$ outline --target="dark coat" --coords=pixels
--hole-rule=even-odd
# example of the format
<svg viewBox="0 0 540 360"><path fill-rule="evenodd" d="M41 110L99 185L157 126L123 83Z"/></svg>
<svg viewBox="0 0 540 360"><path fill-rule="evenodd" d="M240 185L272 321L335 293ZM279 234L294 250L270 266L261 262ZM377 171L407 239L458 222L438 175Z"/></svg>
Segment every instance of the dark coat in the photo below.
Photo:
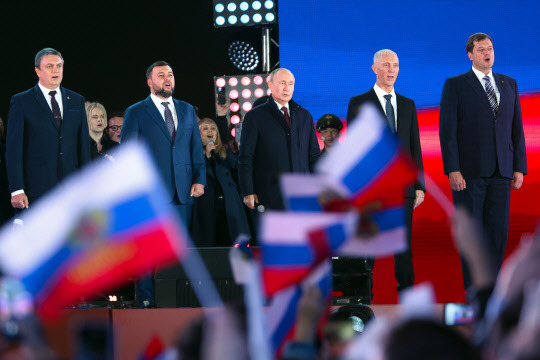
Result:
<svg viewBox="0 0 540 360"><path fill-rule="evenodd" d="M30 202L38 198L57 184L65 177L80 168L90 160L89 132L85 108L85 100L81 95L60 86L63 106L63 116L61 128L59 129L49 106L39 86L35 87L12 97L8 116L6 161L10 192L23 189Z"/></svg>
<svg viewBox="0 0 540 360"><path fill-rule="evenodd" d="M226 245L230 246L233 244L220 244L217 240L221 234L216 234L215 224L216 220L215 201L218 185L221 187L223 193L227 224L231 241L235 241L239 234L245 234L250 236L250 231L243 203L239 194L235 176L237 165L237 157L227 149L227 157L223 159L216 155L210 159L206 158L206 175L207 185L203 195L195 199L192 214L190 228L195 244L199 247L209 247L221 245Z"/></svg>
<svg viewBox="0 0 540 360"><path fill-rule="evenodd" d="M97 144L92 138L90 138L91 158L93 160L97 158L105 157L105 155L110 155L109 153L111 149L115 147L117 143L113 141L104 133L101 139L102 149L101 153L98 151Z"/></svg>
<svg viewBox="0 0 540 360"><path fill-rule="evenodd" d="M14 216L14 209L11 204L11 197L8 184L6 168L5 159L5 153L6 147L4 143L0 143L0 226L4 224Z"/></svg>
<svg viewBox="0 0 540 360"><path fill-rule="evenodd" d="M173 201L175 191L181 204L192 204L194 199L190 195L191 186L196 183L206 185L205 163L201 138L194 108L189 104L179 100L173 99L178 121L177 131L174 142L166 126L165 121L150 96L148 98L131 106L126 110L121 135L121 143L130 138L142 139L148 146L162 178L170 200Z"/></svg>
<svg viewBox="0 0 540 360"><path fill-rule="evenodd" d="M289 104L291 126L289 127L283 115L271 97L266 103L256 107L247 113L244 117L240 143L239 166L239 180L242 196L256 194L261 204L270 209L283 209L283 203L280 190L279 176L284 173L310 173L320 155L320 151L311 114L305 109L291 100Z"/></svg>
<svg viewBox="0 0 540 360"><path fill-rule="evenodd" d="M496 84L500 94L500 102L496 117L493 113L485 90L471 68L469 72L447 79L444 85L440 107L439 133L444 169L445 174L459 170L465 179L493 176L497 165L502 177L513 178L513 172L527 173L525 142L517 83L513 78L497 73L493 73Z"/></svg>
<svg viewBox="0 0 540 360"><path fill-rule="evenodd" d="M423 165L416 108L414 101L401 95L396 92L397 110L397 134L404 148L408 150L423 174ZM361 105L367 102L373 103L379 110L383 117L387 118L373 87L367 92L356 96L350 99L347 116L348 127L353 122L357 115ZM422 176L415 185L407 190L406 197L415 198L415 190L420 190L425 191L425 186Z"/></svg>

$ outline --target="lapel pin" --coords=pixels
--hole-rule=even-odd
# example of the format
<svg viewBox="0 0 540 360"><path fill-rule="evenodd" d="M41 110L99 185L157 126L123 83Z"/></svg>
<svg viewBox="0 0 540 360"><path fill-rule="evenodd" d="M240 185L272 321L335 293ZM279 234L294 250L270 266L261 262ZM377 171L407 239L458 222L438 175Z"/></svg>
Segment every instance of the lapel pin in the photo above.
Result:
<svg viewBox="0 0 540 360"><path fill-rule="evenodd" d="M69 100L70 98L68 95L67 99Z"/></svg>

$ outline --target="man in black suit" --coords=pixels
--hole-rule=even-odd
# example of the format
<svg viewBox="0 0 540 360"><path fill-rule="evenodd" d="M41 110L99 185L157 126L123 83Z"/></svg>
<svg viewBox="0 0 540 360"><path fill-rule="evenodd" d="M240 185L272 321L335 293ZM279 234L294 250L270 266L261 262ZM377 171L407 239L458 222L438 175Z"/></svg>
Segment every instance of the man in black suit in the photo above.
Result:
<svg viewBox="0 0 540 360"><path fill-rule="evenodd" d="M376 76L376 84L368 92L352 97L349 103L347 117L347 121L349 125L353 123L361 105L367 102L373 102L387 120L391 129L399 138L404 146L410 153L422 172L423 166L416 109L414 101L395 92L394 87L399 71L399 60L397 54L391 50L384 49L375 53L372 69ZM414 272L412 260L411 242L412 216L413 210L423 202L425 190L422 178L414 186L408 189L405 195L405 206L408 248L405 252L395 255L395 274L398 284L397 288L399 292L414 285ZM368 267L374 263L371 259Z"/></svg>
<svg viewBox="0 0 540 360"><path fill-rule="evenodd" d="M26 208L34 201L51 189L65 177L81 167L90 160L90 148L89 133L85 109L85 99L81 95L60 86L63 76L63 58L59 52L51 48L45 48L38 52L35 58L35 70L39 80L36 86L24 92L14 95L11 100L8 117L6 152L6 162L12 207L19 209Z"/></svg>
<svg viewBox="0 0 540 360"><path fill-rule="evenodd" d="M497 270L502 264L506 247L508 231L510 198L510 188L519 189L523 182L523 176L526 172L526 154L519 95L516 82L512 77L492 72L494 53L492 40L487 34L477 33L469 37L466 47L469 58L472 62L472 69L466 73L447 79L444 85L440 106L439 132L444 171L448 175L455 205L464 205L483 226ZM462 258L462 266L465 289L470 285L469 270Z"/></svg>
<svg viewBox="0 0 540 360"><path fill-rule="evenodd" d="M294 76L288 69L280 68L273 71L269 76L268 85L272 93L267 102L254 108L245 115L241 135L239 161L239 181L244 203L253 210L257 203L269 209L284 209L280 188L279 177L282 173L294 172L299 173L310 173L320 154L320 150L316 136L314 124L311 114L305 109L292 100L295 82Z"/></svg>

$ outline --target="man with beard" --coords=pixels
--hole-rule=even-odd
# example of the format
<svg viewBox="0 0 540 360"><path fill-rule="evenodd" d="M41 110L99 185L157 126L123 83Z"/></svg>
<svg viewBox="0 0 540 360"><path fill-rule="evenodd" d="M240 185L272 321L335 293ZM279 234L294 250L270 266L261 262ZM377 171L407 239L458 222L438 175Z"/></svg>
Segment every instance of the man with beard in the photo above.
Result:
<svg viewBox="0 0 540 360"><path fill-rule="evenodd" d="M148 145L163 180L170 202L177 209L187 228L190 220L193 198L203 195L206 182L206 173L202 142L199 131L196 114L193 106L185 102L172 98L175 82L173 71L169 64L163 61L158 61L151 65L146 72L147 80L151 93L148 98L131 106L126 110L121 135L121 141L131 138L141 139ZM154 293L151 278L140 280L137 286L137 302L140 307L154 307Z"/></svg>

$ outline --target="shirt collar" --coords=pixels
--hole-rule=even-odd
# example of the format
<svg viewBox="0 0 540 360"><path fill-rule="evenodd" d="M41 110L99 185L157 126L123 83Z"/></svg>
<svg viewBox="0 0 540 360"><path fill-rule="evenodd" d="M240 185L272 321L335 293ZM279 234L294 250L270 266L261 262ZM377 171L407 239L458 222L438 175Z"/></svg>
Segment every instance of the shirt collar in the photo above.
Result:
<svg viewBox="0 0 540 360"><path fill-rule="evenodd" d="M45 87L39 82L38 81L38 85L45 96L47 98L48 95L49 97L49 92L52 91L57 91L57 95L60 95L59 86L54 89L49 89Z"/></svg>
<svg viewBox="0 0 540 360"><path fill-rule="evenodd" d="M151 98L158 108L163 106L162 103L165 102L169 103L170 106L171 104L174 108L173 100L172 102L172 97L170 97L165 100L162 99L151 93L150 96Z"/></svg>
<svg viewBox="0 0 540 360"><path fill-rule="evenodd" d="M285 106L287 109L289 115L290 113L289 103L288 103L285 105L282 105L278 103L278 102L274 100L274 102L278 108L280 110L281 110L283 106Z"/></svg>
<svg viewBox="0 0 540 360"><path fill-rule="evenodd" d="M473 66L472 69L474 73L482 84L484 84L483 78L487 75L493 83L494 79L492 70L487 74L485 74L482 72L478 70Z"/></svg>
<svg viewBox="0 0 540 360"><path fill-rule="evenodd" d="M387 92L381 88L376 84L375 84L373 88L376 93L376 95L380 98L384 97L384 95L390 94L392 95L392 99L395 99L396 97L394 87L390 93Z"/></svg>

